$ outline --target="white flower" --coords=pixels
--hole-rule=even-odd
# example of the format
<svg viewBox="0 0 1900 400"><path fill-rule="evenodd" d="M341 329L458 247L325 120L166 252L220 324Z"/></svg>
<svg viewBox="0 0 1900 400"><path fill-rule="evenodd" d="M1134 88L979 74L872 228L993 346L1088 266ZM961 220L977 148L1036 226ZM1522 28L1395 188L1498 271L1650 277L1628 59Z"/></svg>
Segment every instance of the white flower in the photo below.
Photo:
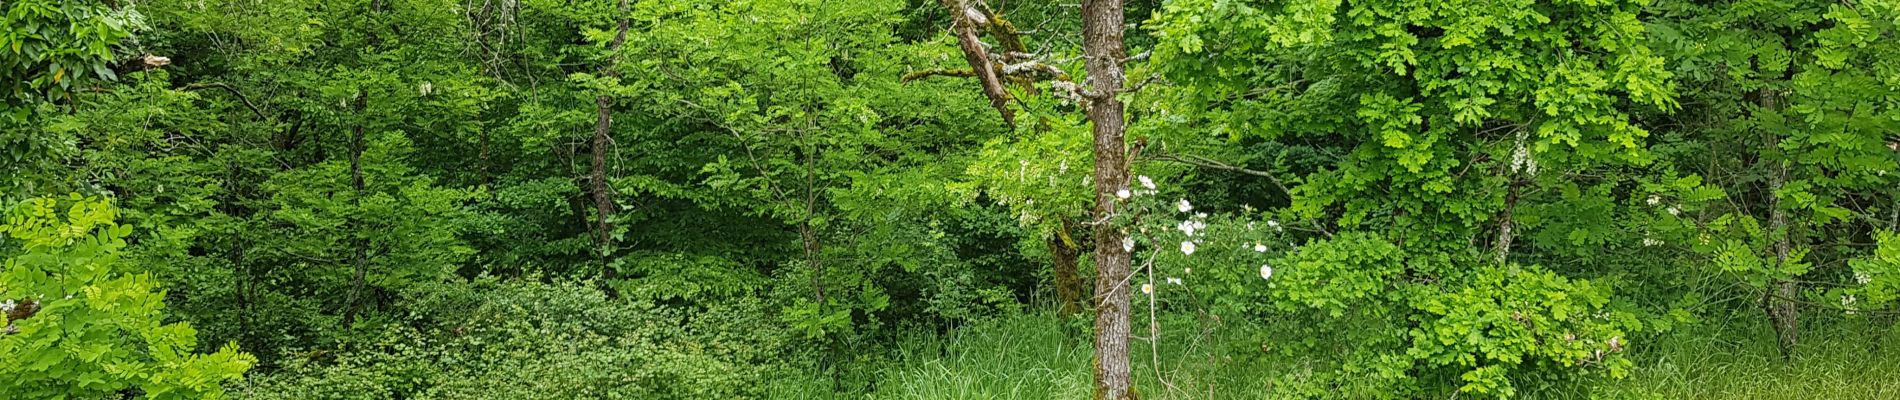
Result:
<svg viewBox="0 0 1900 400"><path fill-rule="evenodd" d="M1173 277L1166 278L1167 283L1175 285L1182 285L1183 283L1182 279Z"/></svg>
<svg viewBox="0 0 1900 400"><path fill-rule="evenodd" d="M1661 200L1659 196L1655 195L1650 195L1646 201L1648 205L1654 206L1659 204Z"/></svg>
<svg viewBox="0 0 1900 400"><path fill-rule="evenodd" d="M1264 281L1270 279L1273 274L1273 268L1267 264L1263 264L1260 268L1260 275Z"/></svg>
<svg viewBox="0 0 1900 400"><path fill-rule="evenodd" d="M427 96L431 95L433 91L433 87L432 83L426 81L419 84L418 89L420 96Z"/></svg>
<svg viewBox="0 0 1900 400"><path fill-rule="evenodd" d="M1202 219L1207 218L1208 215L1206 213L1202 212L1203 213L1197 213L1195 214L1195 218L1200 218Z"/></svg>
<svg viewBox="0 0 1900 400"><path fill-rule="evenodd" d="M1841 305L1845 310L1845 314L1851 315L1856 313L1858 309L1854 305L1857 299L1854 295L1846 295L1841 300Z"/></svg>
<svg viewBox="0 0 1900 400"><path fill-rule="evenodd" d="M1192 268L1190 267L1184 267L1183 272L1185 274L1191 274L1192 270Z"/></svg>
<svg viewBox="0 0 1900 400"><path fill-rule="evenodd" d="M1195 230L1199 231L1200 230L1205 230L1207 226L1204 221L1193 221L1193 225Z"/></svg>
<svg viewBox="0 0 1900 400"><path fill-rule="evenodd" d="M1249 221L1246 226L1247 230L1251 231L1255 229L1255 223L1251 221Z"/></svg>
<svg viewBox="0 0 1900 400"><path fill-rule="evenodd" d="M1189 212L1193 210L1193 208L1189 201L1185 199L1180 199L1177 204L1177 208L1180 212L1184 213Z"/></svg>
<svg viewBox="0 0 1900 400"><path fill-rule="evenodd" d="M1127 189L1121 189L1116 192L1116 196L1121 199L1127 199L1131 197L1132 193Z"/></svg>
<svg viewBox="0 0 1900 400"><path fill-rule="evenodd" d="M1864 272L1860 272L1856 271L1854 275L1857 283L1864 285L1869 284L1872 280L1870 275Z"/></svg>
<svg viewBox="0 0 1900 400"><path fill-rule="evenodd" d="M1642 242L1644 246L1649 247L1659 246L1664 243L1662 241L1651 238L1644 238Z"/></svg>
<svg viewBox="0 0 1900 400"><path fill-rule="evenodd" d="M1253 247L1253 251L1263 253L1267 251L1267 247L1263 244L1255 244Z"/></svg>
<svg viewBox="0 0 1900 400"><path fill-rule="evenodd" d="M1197 228L1195 224L1191 221L1183 221L1177 225L1177 229L1181 231L1185 234L1190 236L1194 235L1195 231Z"/></svg>
<svg viewBox="0 0 1900 400"><path fill-rule="evenodd" d="M1153 190L1157 188L1154 182L1150 177L1146 176L1138 176L1138 180L1142 186L1148 189Z"/></svg>
<svg viewBox="0 0 1900 400"><path fill-rule="evenodd" d="M1669 206L1666 210L1670 215L1675 216L1680 216L1680 210L1675 206Z"/></svg>
<svg viewBox="0 0 1900 400"><path fill-rule="evenodd" d="M1185 255L1189 255L1193 254L1196 248L1195 244L1191 241L1184 241L1181 245L1181 250Z"/></svg>
<svg viewBox="0 0 1900 400"><path fill-rule="evenodd" d="M1145 283L1141 285L1140 289L1143 294L1152 294L1154 290L1153 284Z"/></svg>
<svg viewBox="0 0 1900 400"><path fill-rule="evenodd" d="M1268 225L1273 228L1277 231L1283 231L1282 225L1275 220L1270 219L1268 222Z"/></svg>
<svg viewBox="0 0 1900 400"><path fill-rule="evenodd" d="M1121 242L1122 248L1126 251L1132 252L1136 244L1135 240L1131 237L1124 237Z"/></svg>

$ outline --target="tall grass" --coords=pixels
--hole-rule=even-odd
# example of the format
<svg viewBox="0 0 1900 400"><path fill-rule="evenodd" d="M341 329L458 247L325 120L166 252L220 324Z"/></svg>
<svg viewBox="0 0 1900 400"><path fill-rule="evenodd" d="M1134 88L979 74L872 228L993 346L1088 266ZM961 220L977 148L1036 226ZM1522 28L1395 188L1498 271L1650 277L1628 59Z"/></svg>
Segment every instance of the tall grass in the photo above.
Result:
<svg viewBox="0 0 1900 400"><path fill-rule="evenodd" d="M1092 397L1092 343L1084 328L1085 320L1060 321L1056 316L1028 315L999 319L954 330L949 334L914 337L900 342L897 368L885 372L874 398L893 399L1084 399ZM1260 368L1248 368L1230 357L1232 342L1199 335L1198 323L1178 316L1163 323L1162 346L1150 347L1145 320L1135 324L1136 338L1131 342L1134 376L1144 398L1262 398L1266 394Z"/></svg>
<svg viewBox="0 0 1900 400"><path fill-rule="evenodd" d="M1523 399L1798 399L1883 400L1900 399L1900 332L1852 321L1810 328L1795 359L1782 359L1763 323L1740 328L1713 327L1679 331L1631 349L1639 368L1626 379L1611 381L1582 381L1573 385L1524 393ZM940 335L918 335L902 340L891 365L882 372L873 399L1091 399L1091 343L1082 320L1065 322L1049 315L1022 315L971 325ZM1146 399L1278 399L1268 382L1298 369L1260 356L1257 339L1247 339L1255 332L1229 325L1212 335L1200 335L1199 322L1185 317L1164 320L1163 341L1155 354L1141 337L1133 341L1133 361L1137 386ZM1146 321L1136 321L1136 336L1146 336Z"/></svg>
<svg viewBox="0 0 1900 400"><path fill-rule="evenodd" d="M1682 332L1657 340L1655 345L1641 347L1635 355L1641 367L1630 378L1605 384L1597 397L1623 399L1780 399L1883 400L1900 399L1900 334L1889 327L1871 326L1862 321L1843 321L1806 329L1793 359L1784 359L1776 347L1773 334L1763 321L1749 321L1748 327L1717 334L1706 332Z"/></svg>

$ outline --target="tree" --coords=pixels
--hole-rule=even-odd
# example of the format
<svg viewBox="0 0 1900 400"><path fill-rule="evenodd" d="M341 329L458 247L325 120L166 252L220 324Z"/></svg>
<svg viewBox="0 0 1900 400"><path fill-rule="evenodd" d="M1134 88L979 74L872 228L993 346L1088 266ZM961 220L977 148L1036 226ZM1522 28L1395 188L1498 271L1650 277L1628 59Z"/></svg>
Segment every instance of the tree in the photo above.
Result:
<svg viewBox="0 0 1900 400"><path fill-rule="evenodd" d="M1822 1L1784 1L1706 4L1670 1L1655 5L1659 20L1656 41L1685 81L1702 89L1697 95L1708 100L1667 120L1683 126L1670 135L1709 146L1698 155L1683 155L1679 163L1687 168L1697 168L1727 195L1705 207L1712 218L1691 231L1708 236L1692 246L1720 270L1738 275L1760 301L1783 355L1792 359L1799 341L1801 304L1814 297L1799 281L1812 281L1815 274L1855 275L1822 266L1861 263L1878 255L1850 246L1839 246L1829 239L1871 240L1895 228L1892 178L1886 173L1896 168L1893 132L1900 126L1899 76L1882 72L1897 69L1896 17L1900 17L1900 6L1887 2L1850 4ZM1852 303L1850 290L1828 293L1832 300Z"/></svg>
<svg viewBox="0 0 1900 400"><path fill-rule="evenodd" d="M61 138L37 133L38 115L53 104L73 102L75 90L94 82L115 80L119 74L114 71L117 50L140 26L144 17L133 8L119 9L89 2L42 0L22 0L0 5L0 71L0 170L8 171L7 177L0 177L0 201L12 201L20 189L32 190L32 178L42 169L57 169L48 162L73 150ZM169 61L162 58L148 58L155 67Z"/></svg>
<svg viewBox="0 0 1900 400"><path fill-rule="evenodd" d="M612 141L611 134L614 97L608 93L596 96L597 120L591 145L591 172L588 178L595 208L596 256L602 260L605 277L610 279L615 277L614 269L605 267L605 258L611 250L614 236L608 220L615 207L606 172L608 148ZM606 44L606 59L600 69L602 77L610 80L619 78L618 64L620 47L625 43L629 27L629 0L619 0L616 17L617 27L613 39ZM618 84L613 82L608 85Z"/></svg>
<svg viewBox="0 0 1900 400"><path fill-rule="evenodd" d="M1306 164L1291 187L1291 215L1322 221L1321 230L1340 233L1314 239L1277 261L1270 290L1285 311L1311 312L1318 325L1307 334L1348 335L1346 353L1325 359L1346 371L1379 371L1378 378L1338 384L1340 393L1307 393L1311 396L1415 396L1433 376L1456 380L1459 392L1512 396L1522 381L1540 379L1540 367L1602 366L1612 376L1623 374L1630 362L1618 355L1627 333L1641 327L1634 317L1609 308L1608 294L1588 280L1552 274L1552 270L1594 274L1581 259L1561 257L1554 250L1528 251L1518 238L1564 227L1527 224L1526 204L1567 201L1580 183L1616 189L1653 164L1645 129L1632 121L1635 111L1674 109L1677 99L1671 73L1648 46L1639 1L1576 2L1526 1L1498 3L1403 1L1290 3L1193 1L1173 2L1150 22L1159 38L1153 62L1166 78L1186 88L1170 109L1189 113L1179 119L1208 125L1197 133L1314 149L1320 160ZM1536 241L1537 249L1577 249L1590 254L1639 241L1641 232L1626 232L1605 243L1579 240ZM1586 201L1602 207L1635 203L1644 193L1616 192ZM1500 316L1508 320L1538 321L1530 331L1469 325ZM1542 296L1588 301L1517 308ZM1465 308L1436 304L1482 304L1484 298L1509 307ZM1572 307L1602 311L1603 319L1578 318ZM1648 215L1650 209L1629 206L1613 215ZM1480 347L1443 345L1462 334ZM1337 270L1347 254L1366 266ZM1368 255L1394 252L1385 262ZM1480 348L1512 348L1501 354Z"/></svg>
<svg viewBox="0 0 1900 400"><path fill-rule="evenodd" d="M1130 287L1125 284L1131 272L1131 256L1121 243L1129 234L1120 227L1106 222L1117 218L1118 203L1123 197L1116 194L1130 191L1123 105L1120 99L1125 79L1123 67L1126 57L1123 41L1123 9L1121 0L1085 0L1082 6L1083 22L1083 53L1088 74L1083 94L1084 107L1092 126L1094 141L1095 223L1094 236L1096 268L1095 381L1098 399L1135 399L1131 384L1128 343L1130 332Z"/></svg>

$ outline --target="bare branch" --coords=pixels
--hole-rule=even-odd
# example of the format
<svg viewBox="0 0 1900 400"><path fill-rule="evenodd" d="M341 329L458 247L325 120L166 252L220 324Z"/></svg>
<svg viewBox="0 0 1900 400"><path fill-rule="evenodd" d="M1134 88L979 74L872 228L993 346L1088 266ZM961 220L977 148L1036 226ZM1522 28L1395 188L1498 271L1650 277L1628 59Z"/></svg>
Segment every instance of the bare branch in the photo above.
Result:
<svg viewBox="0 0 1900 400"><path fill-rule="evenodd" d="M224 83L212 82L214 83L196 83L184 86L178 90L191 91L209 88L215 88L222 89L230 93L236 97L257 116L262 119L269 119L269 117L240 91L234 87Z"/></svg>

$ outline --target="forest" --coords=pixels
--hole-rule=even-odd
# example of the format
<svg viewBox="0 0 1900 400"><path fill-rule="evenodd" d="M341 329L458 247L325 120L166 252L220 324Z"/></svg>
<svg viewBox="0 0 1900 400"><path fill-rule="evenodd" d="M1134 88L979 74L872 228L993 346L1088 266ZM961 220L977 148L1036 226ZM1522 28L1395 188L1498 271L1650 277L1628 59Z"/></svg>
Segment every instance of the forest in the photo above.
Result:
<svg viewBox="0 0 1900 400"><path fill-rule="evenodd" d="M0 399L1900 399L1900 0L0 0Z"/></svg>

